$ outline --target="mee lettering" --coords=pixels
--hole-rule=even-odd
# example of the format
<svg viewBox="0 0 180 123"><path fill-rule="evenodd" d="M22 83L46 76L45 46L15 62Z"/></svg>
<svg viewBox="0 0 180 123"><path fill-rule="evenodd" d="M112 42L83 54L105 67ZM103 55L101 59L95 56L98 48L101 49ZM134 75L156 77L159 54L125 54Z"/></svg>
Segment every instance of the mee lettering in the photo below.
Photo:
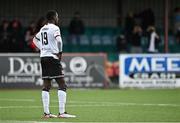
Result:
<svg viewBox="0 0 180 123"><path fill-rule="evenodd" d="M151 57L153 58L149 57L141 58L142 57L138 58L139 57L135 58L129 59L130 60L129 65L125 66L129 68L128 72L132 73L137 72L180 72L180 58L168 57Z"/></svg>

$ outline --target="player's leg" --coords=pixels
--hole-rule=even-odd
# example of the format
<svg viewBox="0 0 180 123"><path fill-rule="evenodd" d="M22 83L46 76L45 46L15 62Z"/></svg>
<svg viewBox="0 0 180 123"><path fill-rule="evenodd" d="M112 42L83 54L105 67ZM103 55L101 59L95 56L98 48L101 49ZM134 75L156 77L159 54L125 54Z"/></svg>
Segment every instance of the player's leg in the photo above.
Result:
<svg viewBox="0 0 180 123"><path fill-rule="evenodd" d="M51 81L48 79L44 79L42 91L42 100L44 112L46 114L50 114L49 107L49 97L50 99L49 95L49 91L51 87Z"/></svg>
<svg viewBox="0 0 180 123"><path fill-rule="evenodd" d="M49 93L51 86L51 80L49 79L44 79L43 83L42 94L42 100L44 112L44 118L53 118L57 117L57 116L50 113L49 107L50 101L50 97Z"/></svg>
<svg viewBox="0 0 180 123"><path fill-rule="evenodd" d="M43 83L42 94L42 100L44 112L46 114L50 114L49 108L49 104L50 100L49 91L51 87L51 81L48 79L44 79Z"/></svg>
<svg viewBox="0 0 180 123"><path fill-rule="evenodd" d="M66 92L67 86L63 77L60 78L57 78L56 81L58 85L59 89L58 87L58 94L59 108L59 116L57 117L64 118L77 117L74 115L67 114L66 110L65 112L66 99L67 93Z"/></svg>
<svg viewBox="0 0 180 123"><path fill-rule="evenodd" d="M59 113L61 114L65 112L66 97L67 93L66 95L66 87L67 87L65 83L64 78L57 78L56 81L58 85L58 93L59 107Z"/></svg>
<svg viewBox="0 0 180 123"><path fill-rule="evenodd" d="M44 118L49 118L58 117L56 116L51 114L49 110L50 98L49 91L51 87L51 79L49 79L53 70L51 69L52 63L52 62L51 58L47 57L45 57L41 58L42 76L43 80L42 96L42 100L44 112Z"/></svg>

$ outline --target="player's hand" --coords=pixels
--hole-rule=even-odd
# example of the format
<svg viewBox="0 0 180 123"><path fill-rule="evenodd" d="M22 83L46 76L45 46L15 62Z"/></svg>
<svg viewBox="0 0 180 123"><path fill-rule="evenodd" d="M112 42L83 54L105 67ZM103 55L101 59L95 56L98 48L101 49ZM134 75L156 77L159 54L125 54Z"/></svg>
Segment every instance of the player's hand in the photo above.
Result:
<svg viewBox="0 0 180 123"><path fill-rule="evenodd" d="M52 53L55 55L60 59L58 60L61 60L62 54L62 52L58 52L60 53Z"/></svg>

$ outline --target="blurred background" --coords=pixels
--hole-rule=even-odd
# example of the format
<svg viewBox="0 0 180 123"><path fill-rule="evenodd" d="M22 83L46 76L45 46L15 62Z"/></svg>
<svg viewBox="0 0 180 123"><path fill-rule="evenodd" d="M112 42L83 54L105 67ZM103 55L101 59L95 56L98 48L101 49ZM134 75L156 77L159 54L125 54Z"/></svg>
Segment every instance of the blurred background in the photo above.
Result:
<svg viewBox="0 0 180 123"><path fill-rule="evenodd" d="M180 122L180 0L0 0L0 123L18 123L67 122L163 122ZM41 76L41 67L39 55L39 51L32 42L33 38L40 29L46 22L44 15L49 10L55 9L59 14L60 21L59 25L63 42L63 55L61 63L65 73L65 80L68 87L68 92L67 111L78 116L77 118L67 119L56 119L49 120L41 118L42 114L41 94L40 94L43 83ZM58 114L57 86L56 82L52 82L51 99L51 113Z"/></svg>
<svg viewBox="0 0 180 123"><path fill-rule="evenodd" d="M105 63L106 73L112 82L118 83L119 70L118 55L122 53L180 53L180 0L129 0L0 0L0 53L34 53L38 52L34 45L32 43L32 38L39 30L43 26L45 22L44 16L47 10L54 9L59 13L60 23L60 27L64 46L63 48L65 53L105 53L107 56L107 62ZM155 41L155 49L150 49L150 43L153 37L150 35L154 32L156 34Z"/></svg>

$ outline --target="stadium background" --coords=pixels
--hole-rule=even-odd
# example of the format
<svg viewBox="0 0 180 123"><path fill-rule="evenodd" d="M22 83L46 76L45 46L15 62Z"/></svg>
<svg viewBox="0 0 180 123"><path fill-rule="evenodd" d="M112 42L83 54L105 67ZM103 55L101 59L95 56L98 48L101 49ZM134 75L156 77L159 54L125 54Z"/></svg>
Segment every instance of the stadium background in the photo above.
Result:
<svg viewBox="0 0 180 123"><path fill-rule="evenodd" d="M146 0L148 1L140 0L136 1L126 0L85 0L75 0L77 1L69 0L55 0L51 1L45 0L32 1L16 0L7 0L5 1L0 1L0 15L1 25L3 25L4 21L9 23L9 28L12 28L13 22L17 22L21 24L19 29L9 29L12 34L12 39L7 43L9 41L2 41L2 34L1 37L1 41L0 52L35 52L34 48L31 44L31 38L35 33L29 35L28 40L26 36L28 29L29 29L31 33L30 25L36 24L37 20L43 16L48 9L54 9L58 11L60 15L60 24L62 36L64 44L64 52L71 53L87 53L91 52L97 53L102 52L107 53L108 58L109 62L107 62L107 69L108 75L112 78L117 78L118 74L118 63L115 61L118 61L118 54L122 52L130 53L132 43L127 39L128 34L128 29L131 28L132 22L126 24L126 18L129 13L135 14L133 18L136 24L140 25L143 30L141 37L141 45L142 53L147 53L148 43L148 37L143 33L147 31L143 26L143 17L145 22L149 18L153 18L152 21L146 23L152 23L160 37L161 41L158 45L159 52L162 53L167 52L172 53L176 53L180 52L179 43L177 34L177 30L179 26L179 12L178 8L180 4L178 0L167 1L163 0ZM79 13L80 17L84 24L84 28L82 34L74 35L76 36L70 34L69 29L70 22L74 16L77 11ZM152 12L151 16L148 18L143 14L149 7ZM123 40L126 40L125 45L118 43ZM165 33L168 27L168 35ZM169 26L164 24L167 22ZM125 27L129 24L130 26ZM168 12L167 14L166 9Z"/></svg>
<svg viewBox="0 0 180 123"><path fill-rule="evenodd" d="M39 89L42 83L28 83L27 80L34 80L25 78L23 82L17 82L15 77L7 80L4 74L11 77L8 72L10 68L9 62L13 62L13 58L24 66L23 72L30 61L36 65L39 61L38 52L32 43L32 38L36 32L35 25L43 20L42 16L50 9L54 9L58 11L60 19L60 27L64 45L65 63L69 63L71 57L84 57L87 61L87 65L95 65L92 71L93 75L96 79L97 83L84 85L81 87L112 88L118 88L113 90L109 89L101 90L102 89L83 90L69 89L68 109L78 115L79 119L65 120L61 120L66 122L73 121L87 122L86 121L92 122L92 119L97 122L130 122L134 121L141 122L147 121L152 122L176 122L180 121L179 116L180 111L179 96L179 89L174 89L173 83L171 89L143 90L119 89L119 66L121 61L119 63L119 54L136 54L137 52L130 52L133 46L132 41L128 41L128 29L132 29L131 24L134 22L133 27L139 25L142 29L140 40L140 48L143 51L137 53L148 54L148 37L146 34L147 26L154 26L161 40L158 44L158 51L163 55L168 53L173 54L179 58L180 48L180 0L30 0L8 0L4 1L0 0L0 20L1 24L0 31L0 72L1 76L0 91L0 122L39 121L45 121L40 118L41 113L40 91L32 89L28 90L19 89L35 88L37 85ZM77 34L71 34L69 30L69 26L72 19L77 14L80 18L84 24L84 29L83 33ZM133 14L132 23L127 21L127 17L128 13ZM28 73L27 77L40 77L40 71L32 75ZM57 102L52 102L53 111L57 112ZM8 25L7 29L4 34L3 27L4 23ZM146 15L147 10L150 10L150 15L148 18ZM78 87L78 84L68 83L74 85L71 87ZM102 65L105 69L101 67L97 68L97 64ZM52 96L52 100L56 100L56 96ZM52 90L52 95L56 95L54 90ZM152 21L146 23L147 18ZM69 73L70 68L66 69ZM56 119L51 121L60 121ZM13 64L17 67L19 65ZM15 74L14 77L19 76ZM166 57L172 57L171 55ZM81 59L80 61L85 62Z"/></svg>

